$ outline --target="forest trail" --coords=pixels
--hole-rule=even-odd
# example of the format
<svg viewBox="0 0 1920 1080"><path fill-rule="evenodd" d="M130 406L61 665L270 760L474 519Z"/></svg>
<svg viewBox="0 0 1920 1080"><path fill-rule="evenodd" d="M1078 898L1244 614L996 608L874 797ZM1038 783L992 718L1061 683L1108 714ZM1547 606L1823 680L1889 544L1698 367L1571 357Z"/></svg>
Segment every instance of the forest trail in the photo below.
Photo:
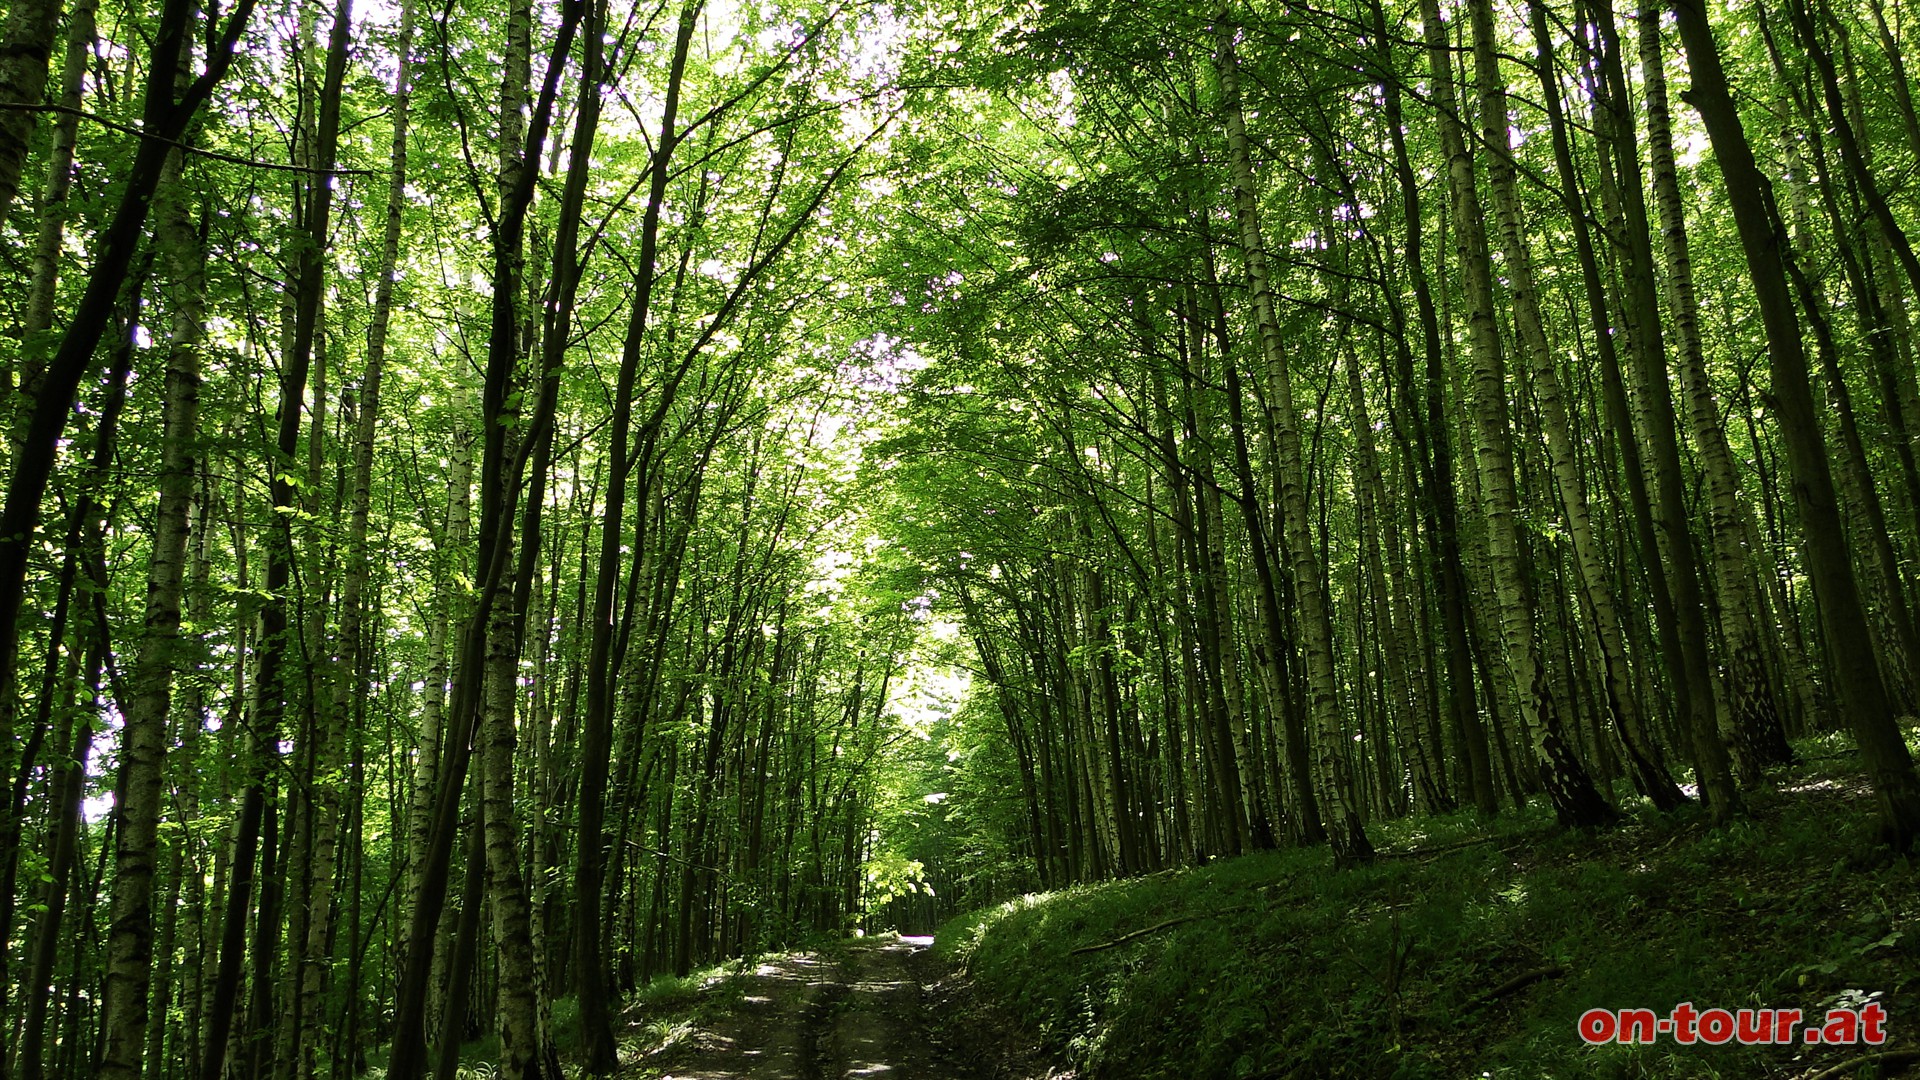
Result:
<svg viewBox="0 0 1920 1080"><path fill-rule="evenodd" d="M832 956L814 953L789 955L761 962L745 979L741 1001L690 1042L695 1046L663 1071L663 1080L848 1080L889 1077L923 1080L974 1080L990 1075L971 1060L978 1055L947 1044L936 985L941 974L929 952L931 937L860 939Z"/></svg>

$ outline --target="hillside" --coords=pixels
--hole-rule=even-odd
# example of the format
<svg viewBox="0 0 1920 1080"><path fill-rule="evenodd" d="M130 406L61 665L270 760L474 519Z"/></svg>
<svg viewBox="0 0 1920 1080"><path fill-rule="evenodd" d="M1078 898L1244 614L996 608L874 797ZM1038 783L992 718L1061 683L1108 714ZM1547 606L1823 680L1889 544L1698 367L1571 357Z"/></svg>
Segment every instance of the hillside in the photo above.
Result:
<svg viewBox="0 0 1920 1080"><path fill-rule="evenodd" d="M1544 814L1514 815L1483 831L1465 815L1404 825L1388 834L1373 865L1335 873L1324 850L1271 851L1191 869L1025 897L956 919L939 934L938 951L964 967L977 986L1086 1077L1766 1077L1897 1075L1865 1068L1820 1075L1821 1069L1881 1052L1893 1066L1920 1059L1907 1018L1920 1015L1920 896L1913 865L1874 858L1858 828L1860 792L1845 775L1811 767L1756 804L1753 821L1715 832L1696 819L1646 815L1596 836L1558 830ZM1798 1008L1811 1015L1874 1001L1884 1004L1890 1037L1884 1046L1679 1045L1669 1037L1644 1046L1585 1046L1575 1027L1587 1009L1644 1007L1664 1016L1676 1005Z"/></svg>

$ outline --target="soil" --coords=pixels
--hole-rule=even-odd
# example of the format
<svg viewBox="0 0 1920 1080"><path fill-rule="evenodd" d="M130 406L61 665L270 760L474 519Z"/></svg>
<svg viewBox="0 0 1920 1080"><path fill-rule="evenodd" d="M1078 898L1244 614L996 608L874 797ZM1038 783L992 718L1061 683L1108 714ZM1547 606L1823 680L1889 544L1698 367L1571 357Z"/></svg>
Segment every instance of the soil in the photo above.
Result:
<svg viewBox="0 0 1920 1080"><path fill-rule="evenodd" d="M1067 1080L1068 1074L1051 1071L1039 1063L1031 1040L993 1006L974 997L964 977L943 965L930 953L930 937L859 938L829 953L796 954L765 960L730 987L729 1000L720 1009L707 1008L701 1029L655 1059L643 1062L641 1074L673 1080Z"/></svg>

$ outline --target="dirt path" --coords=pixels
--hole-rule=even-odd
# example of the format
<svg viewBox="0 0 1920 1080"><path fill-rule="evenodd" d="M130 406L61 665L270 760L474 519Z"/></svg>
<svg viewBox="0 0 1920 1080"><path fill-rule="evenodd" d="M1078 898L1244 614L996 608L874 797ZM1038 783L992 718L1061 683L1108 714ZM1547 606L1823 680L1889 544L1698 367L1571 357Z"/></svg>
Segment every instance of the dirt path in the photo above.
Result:
<svg viewBox="0 0 1920 1080"><path fill-rule="evenodd" d="M659 1067L663 1080L863 1080L868 1077L907 1080L994 1080L1026 1071L1008 1072L998 1047L956 1044L982 1041L959 1033L968 1029L956 1019L952 987L927 951L930 938L860 940L830 959L811 953L763 961L745 980L743 999Z"/></svg>

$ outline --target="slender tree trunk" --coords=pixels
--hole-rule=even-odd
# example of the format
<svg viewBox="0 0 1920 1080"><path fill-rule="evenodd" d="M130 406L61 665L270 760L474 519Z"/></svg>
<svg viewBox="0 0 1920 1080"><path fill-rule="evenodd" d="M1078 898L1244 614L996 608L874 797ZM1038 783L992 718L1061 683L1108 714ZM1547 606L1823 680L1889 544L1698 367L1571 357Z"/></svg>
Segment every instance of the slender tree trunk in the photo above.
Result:
<svg viewBox="0 0 1920 1080"><path fill-rule="evenodd" d="M413 22L411 0L402 0L396 56L398 65L392 100L393 131L389 167L389 187L358 408L353 425L346 564L337 646L330 652L338 666L322 675L328 686L347 689L347 709L357 712L372 688L367 680L366 625L371 564L368 544L374 445L380 406L380 392L392 307L406 185ZM310 918L300 972L296 1014L298 1033L292 1063L300 1080L312 1080L324 1035L324 996L331 967L332 898L344 768L341 731L327 734L315 790ZM344 6L336 16L334 53L344 38L348 14Z"/></svg>
<svg viewBox="0 0 1920 1080"><path fill-rule="evenodd" d="M94 643L82 644L79 633L68 643L67 624L83 570L97 594L104 594L104 578L92 566L102 546L100 512L93 492L112 464L133 352L129 326L115 353L105 406L98 424L87 479L71 515L65 539L59 586L40 694L36 733L59 724L55 739L56 753L46 788L52 806L39 917L31 935L25 1003L18 1036L0 1056L0 1064L25 1080L40 1080L47 1063L43 1051L54 993L53 978L68 896L80 894L73 871L82 837L87 760L97 713L102 650L98 642L106 637L104 595L94 595L92 609L74 622L81 627L92 621ZM84 684L92 696L84 706L75 704L76 690ZM23 771L15 788L24 794L27 778ZM76 961L72 985L77 989L81 967ZM70 1018L76 1010L69 995ZM141 289L137 278L133 295Z"/></svg>
<svg viewBox="0 0 1920 1080"><path fill-rule="evenodd" d="M1337 861L1346 864L1370 860L1373 851L1354 800L1354 787L1342 754L1344 743L1326 575L1310 532L1306 474L1299 447L1298 418L1260 230L1258 192L1240 101L1238 62L1234 45L1236 29L1226 8L1215 18L1216 62L1222 84L1223 104L1242 251L1267 378L1275 451L1278 459L1283 543L1290 565L1306 655L1310 706L1322 779L1318 787L1328 836Z"/></svg>
<svg viewBox="0 0 1920 1080"><path fill-rule="evenodd" d="M1383 732L1389 724L1405 765L1391 774L1396 805L1401 800L1399 788L1403 775L1422 809L1433 810L1440 798L1432 758L1436 747L1428 745L1416 728L1422 697L1413 690L1409 662L1417 655L1411 627L1411 607L1406 598L1407 585L1398 565L1399 532L1391 525L1391 504L1376 446L1357 351L1348 346L1346 358L1347 390L1356 442L1355 479L1356 524L1361 546L1359 574L1363 575L1371 598L1372 615L1386 704ZM1393 583L1389 589L1387 563L1394 562ZM1406 807L1397 805L1395 813L1404 813ZM1383 556L1383 540L1390 553Z"/></svg>
<svg viewBox="0 0 1920 1080"><path fill-rule="evenodd" d="M1405 230L1405 267L1414 297L1425 368L1424 387L1415 378L1412 353L1403 335L1396 350L1397 377L1404 393L1414 400L1406 409L1414 437L1422 498L1421 509L1429 563L1436 585L1446 673L1446 705L1457 752L1460 786L1482 815L1497 813L1498 801L1487 739L1475 695L1472 649L1467 635L1466 588L1461 559L1451 437L1446 417L1446 353L1425 260L1425 228L1420 186L1406 143L1400 74L1393 69L1392 45L1382 3L1372 0L1371 7L1373 41L1393 158L1393 175L1399 187Z"/></svg>
<svg viewBox="0 0 1920 1080"><path fill-rule="evenodd" d="M405 960L397 993L389 1075L396 1080L418 1080L426 1065L427 1010L434 951L433 934L444 908L459 814L483 692L486 630L511 558L513 525L525 458L507 454L507 423L514 423L523 446L538 446L553 419L552 403L543 397L522 427L509 397L521 352L519 302L525 230L538 170L525 164L537 161L551 123L561 73L586 9L582 3L570 3L562 12L540 93L532 108L519 166L502 186L493 242L493 289L483 404L482 498L474 580L477 601L462 630L460 658L447 717L446 751L437 769L431 825L408 922Z"/></svg>
<svg viewBox="0 0 1920 1080"><path fill-rule="evenodd" d="M1671 591L1673 624L1680 649L1671 687L1690 742L1696 783L1714 821L1723 822L1745 811L1734 782L1727 748L1720 736L1722 700L1709 654L1705 601L1689 522L1663 330L1637 136L1630 110L1619 37L1609 3L1593 7L1603 49L1600 60L1608 107L1600 125L1613 146L1624 238L1624 303L1627 310L1639 438L1647 444L1657 546Z"/></svg>
<svg viewBox="0 0 1920 1080"><path fill-rule="evenodd" d="M516 841L514 765L516 703L519 696L518 655L515 646L515 614L509 604L496 605L489 638L488 687L481 741L482 814L485 836L485 856L500 978L501 1076L507 1080L557 1080L561 1076L546 1017L547 1001L531 937L530 906Z"/></svg>
<svg viewBox="0 0 1920 1080"><path fill-rule="evenodd" d="M19 376L19 390L30 395L44 367L38 354L46 347L40 339L53 324L57 284L69 213L68 203L75 175L75 149L88 67L95 41L98 0L77 0L68 14L68 29L59 103L63 110L54 119L45 186L39 208L39 223L20 335L24 361ZM0 380L0 394L11 394L14 389L10 370ZM11 402L9 398L8 437L19 434L12 428ZM0 221L4 221L5 209L0 206Z"/></svg>
<svg viewBox="0 0 1920 1080"><path fill-rule="evenodd" d="M1488 170L1501 238L1502 255L1523 354L1532 374L1532 388L1555 484L1558 489L1583 594L1593 617L1594 637L1599 648L1607 709L1633 769L1635 784L1661 811L1675 809L1687 801L1661 763L1659 750L1638 707L1636 681L1628 662L1623 629L1605 557L1599 547L1557 363L1546 337L1530 247L1526 241L1509 142L1507 96L1489 20L1476 19L1474 36L1483 138L1491 150ZM1558 121L1558 88L1540 6L1533 4L1542 88L1552 117Z"/></svg>
<svg viewBox="0 0 1920 1080"><path fill-rule="evenodd" d="M578 895L598 904L606 856L603 839L608 762L612 750L614 598L622 573L621 542L632 459L628 447L631 431L631 405L644 334L650 314L660 218L669 176L668 164L678 140L677 118L682 79L701 7L700 0L691 0L682 7L651 166L649 198L643 217L635 292L615 390L610 467L590 630L586 711L583 719L575 886ZM575 927L573 965L575 991L581 1006L587 1071L594 1076L610 1074L617 1066L600 919L586 918Z"/></svg>
<svg viewBox="0 0 1920 1080"><path fill-rule="evenodd" d="M1556 700L1540 652L1520 538L1503 358L1497 330L1491 265L1472 159L1453 99L1450 43L1435 0L1422 0L1425 28L1453 208L1452 217L1466 294L1471 363L1471 406L1480 497L1486 524L1488 555L1507 669L1516 684L1522 720L1548 794L1562 825L1589 828L1612 823L1618 813L1599 793L1564 733L1563 703ZM1487 0L1472 0L1473 19L1491 21Z"/></svg>
<svg viewBox="0 0 1920 1080"><path fill-rule="evenodd" d="M1740 120L1702 0L1672 0L1694 85L1683 97L1700 113L1725 179L1727 199L1735 217L1768 341L1773 407L1793 475L1795 500L1807 546L1808 563L1831 652L1842 709L1851 722L1878 800L1882 838L1898 851L1910 851L1920 831L1920 780L1900 732L1879 671L1855 578L1811 391L1805 347L1789 289L1783 255L1789 244L1770 183L1758 168Z"/></svg>
<svg viewBox="0 0 1920 1080"><path fill-rule="evenodd" d="M24 601L28 558L40 521L41 503L56 460L76 390L93 367L95 351L111 320L110 315L128 275L170 147L228 69L238 37L250 18L255 0L240 0L210 50L206 71L176 99L173 88L188 39L193 0L165 0L149 53L145 80L142 131L154 137L138 140L119 204L100 234L86 287L42 379L34 390L34 401L8 483L4 506L0 511L0 721L10 729L17 696L18 617ZM45 56L50 44L41 48L41 80L24 89L0 90L0 98L16 100L25 92L35 102L44 85ZM33 9L16 5L13 12L30 19ZM31 72L23 71L17 78L30 81ZM31 48L20 59L31 64Z"/></svg>
<svg viewBox="0 0 1920 1080"><path fill-rule="evenodd" d="M182 202L188 193L174 189L161 213L161 231L173 278L173 326L166 375L158 508L155 515L143 631L120 737L124 800L119 809L103 1023L105 1048L98 1075L109 1080L138 1080L145 1048L153 938L152 896L168 739L166 729L178 656L190 511L198 467L196 437L200 383L200 349L204 336L204 258ZM172 187L179 182L180 157L170 163Z"/></svg>
<svg viewBox="0 0 1920 1080"><path fill-rule="evenodd" d="M85 766L93 735L89 709L73 701L74 688L81 684L81 652L75 651L68 665L69 675L60 711L66 715L65 734L60 739L50 787L54 807L53 830L48 845L41 912L34 925L33 942L25 986L26 1001L13 1072L22 1080L41 1080L47 1073L46 1045L49 1013L55 996L54 971L62 940L68 898L75 890L74 871L84 812ZM85 647L85 682L97 685L101 660L97 646Z"/></svg>
<svg viewBox="0 0 1920 1080"><path fill-rule="evenodd" d="M1736 763L1750 771L1744 782L1753 783L1759 766L1787 764L1793 758L1764 669L1760 633L1749 583L1754 575L1745 548L1738 475L1708 375L1681 190L1675 163L1658 7L1643 6L1638 13L1638 45L1647 122L1652 185L1664 248L1672 329L1678 348L1675 356L1698 463L1706 481L1713 572L1727 661L1723 685L1742 754Z"/></svg>

